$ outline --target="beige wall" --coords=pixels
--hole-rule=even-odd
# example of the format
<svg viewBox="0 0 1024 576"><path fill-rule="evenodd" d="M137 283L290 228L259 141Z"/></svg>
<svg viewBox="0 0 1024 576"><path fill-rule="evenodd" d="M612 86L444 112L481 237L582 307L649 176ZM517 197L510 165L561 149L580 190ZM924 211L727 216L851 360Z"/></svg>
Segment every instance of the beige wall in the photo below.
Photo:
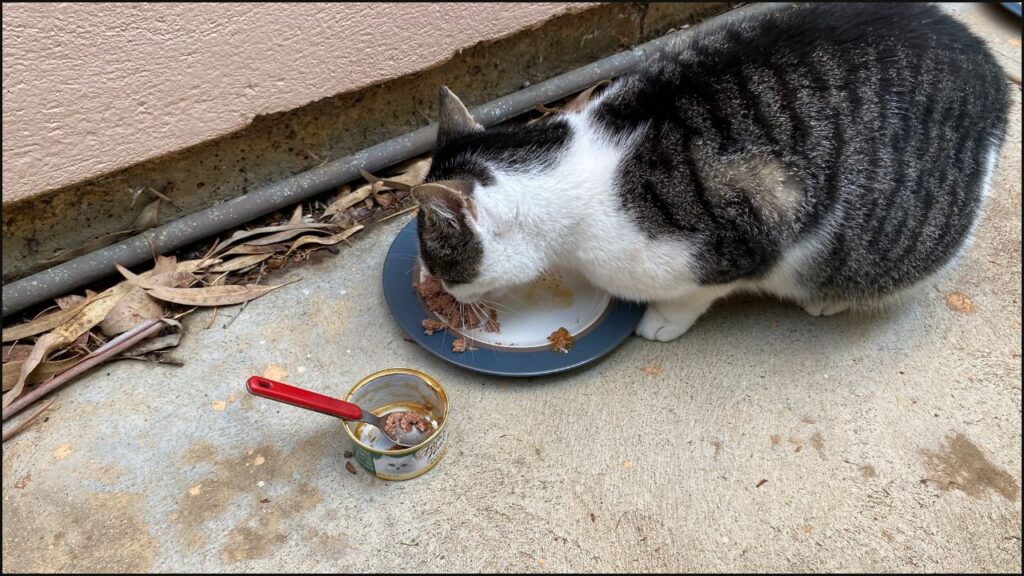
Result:
<svg viewBox="0 0 1024 576"><path fill-rule="evenodd" d="M368 4L153 4L3 4L3 199L5 203L89 178L232 132L247 124L256 115L291 109L313 101L437 65L462 48L533 26L555 15L586 7L587 3Z"/></svg>

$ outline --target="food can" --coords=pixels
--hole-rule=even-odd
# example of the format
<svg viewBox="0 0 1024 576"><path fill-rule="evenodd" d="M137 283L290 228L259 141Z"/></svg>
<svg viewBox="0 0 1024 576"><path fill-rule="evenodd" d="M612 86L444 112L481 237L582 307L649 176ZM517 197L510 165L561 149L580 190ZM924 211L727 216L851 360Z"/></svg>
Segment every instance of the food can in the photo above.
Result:
<svg viewBox="0 0 1024 576"><path fill-rule="evenodd" d="M354 403L378 417L396 410L412 411L429 419L434 431L425 441L415 446L406 448L396 446L374 427L360 422L345 422L344 427L353 444L353 453L356 460L367 471L384 480L408 480L422 475L435 466L445 453L447 436L446 427L449 409L446 393L438 382L423 372L406 368L396 368L376 372L360 380L345 397L346 401Z"/></svg>

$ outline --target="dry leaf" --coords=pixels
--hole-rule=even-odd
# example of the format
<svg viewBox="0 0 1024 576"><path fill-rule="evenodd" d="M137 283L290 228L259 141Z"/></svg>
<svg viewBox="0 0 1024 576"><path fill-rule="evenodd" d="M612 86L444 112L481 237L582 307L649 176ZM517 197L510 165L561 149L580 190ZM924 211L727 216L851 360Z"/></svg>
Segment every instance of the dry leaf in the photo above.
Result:
<svg viewBox="0 0 1024 576"><path fill-rule="evenodd" d="M15 361L23 360L27 358L33 346L29 344L16 344L14 345L8 345L3 347L2 356L2 361L5 363Z"/></svg>
<svg viewBox="0 0 1024 576"><path fill-rule="evenodd" d="M26 381L26 385L33 385L46 381L51 377L73 367L81 361L84 355L80 355L75 357L61 360L43 362L32 371ZM6 392L15 386L25 360L19 359L3 363L3 373L2 390Z"/></svg>
<svg viewBox="0 0 1024 576"><path fill-rule="evenodd" d="M312 232L324 234L330 234L329 230L306 228L298 228L296 229L283 231L261 238L247 242L247 245L256 246L272 244L290 239L305 232ZM334 225L330 227L336 228Z"/></svg>
<svg viewBox="0 0 1024 576"><path fill-rule="evenodd" d="M588 88L579 94L559 111L566 114L581 111L589 101L593 93L597 88L612 83L608 80L603 80Z"/></svg>
<svg viewBox="0 0 1024 576"><path fill-rule="evenodd" d="M218 246L218 251L222 251L231 245L243 239L266 234L288 231L297 229L303 231L322 228L334 228L335 226L331 224L305 223L297 225L289 224L263 227L251 230L241 230L236 232L229 238ZM257 245L268 244L272 242L263 242L259 244L252 242L246 242L246 244ZM218 256L222 253L218 252Z"/></svg>
<svg viewBox="0 0 1024 576"><path fill-rule="evenodd" d="M114 264L118 271L128 280L129 284L146 289L150 289L160 287L177 287L186 281L192 279L191 275L185 271L177 271L169 273L164 273L154 276L151 271L142 275L137 275L131 272L119 264Z"/></svg>
<svg viewBox="0 0 1024 576"><path fill-rule="evenodd" d="M380 178L360 168L359 170L362 176L369 182L373 184L379 184L380 189L394 189L407 191L411 189L412 186L400 181L388 179Z"/></svg>
<svg viewBox="0 0 1024 576"><path fill-rule="evenodd" d="M283 244L274 244L258 246L244 244L234 247L220 255L222 258L231 255L244 255L267 254L271 254L277 251L287 251L287 245Z"/></svg>
<svg viewBox="0 0 1024 576"><path fill-rule="evenodd" d="M141 286L136 285L111 309L100 324L100 329L104 335L113 336L124 332L144 322L162 317L164 313L163 304L147 295ZM146 279L133 275L138 281L133 283L143 283L148 286L160 286L175 287L186 286L194 280L190 273L178 270L176 257L159 256L153 269L147 274L151 277ZM119 269L128 272L118 265Z"/></svg>
<svg viewBox="0 0 1024 576"><path fill-rule="evenodd" d="M38 334L52 329L70 320L80 313L85 309L87 303L84 302L72 308L57 311L27 323L21 324L2 331L2 341L7 342L17 340Z"/></svg>
<svg viewBox="0 0 1024 576"><path fill-rule="evenodd" d="M374 200L383 208L388 209L394 206L398 201L396 197L393 193L385 192L374 196Z"/></svg>
<svg viewBox="0 0 1024 576"><path fill-rule="evenodd" d="M41 261L47 264L57 264L65 262L108 246L133 235L137 230L131 229L117 232L91 240L85 244L73 249L57 253L53 258Z"/></svg>
<svg viewBox="0 0 1024 576"><path fill-rule="evenodd" d="M161 201L159 198L146 206L139 214L133 223L132 228L137 231L144 230L154 227L159 223L159 209Z"/></svg>
<svg viewBox="0 0 1024 576"><path fill-rule="evenodd" d="M380 182L366 184L360 187L351 193L345 194L333 202L325 209L324 216L342 213L350 207L355 205L364 200L374 193L384 188Z"/></svg>
<svg viewBox="0 0 1024 576"><path fill-rule="evenodd" d="M229 260L211 269L211 272L219 273L220 272L230 272L240 270L258 264L272 256L273 252L270 253L247 255Z"/></svg>
<svg viewBox="0 0 1024 576"><path fill-rule="evenodd" d="M148 296L141 287L136 286L123 297L108 313L99 326L103 334L107 336L114 336L122 333L143 322L161 317L164 312L163 305L158 301Z"/></svg>
<svg viewBox="0 0 1024 576"><path fill-rule="evenodd" d="M298 225L302 223L303 207L301 203L296 206L296 207L289 221L289 224L294 225Z"/></svg>
<svg viewBox="0 0 1024 576"><path fill-rule="evenodd" d="M344 240L353 234L363 229L363 225L357 225L338 234L326 237L308 236L301 237L294 242L289 249L286 255L291 253L299 247L309 244L332 245Z"/></svg>
<svg viewBox="0 0 1024 576"><path fill-rule="evenodd" d="M86 297L79 295L70 295L56 298L55 301L60 309L65 310L71 308L84 302Z"/></svg>
<svg viewBox="0 0 1024 576"><path fill-rule="evenodd" d="M430 169L432 158L428 157L424 158L410 160L396 166L393 169L402 173L400 175L387 177L389 181L401 183L411 187L423 183L424 180Z"/></svg>
<svg viewBox="0 0 1024 576"><path fill-rule="evenodd" d="M170 334L147 340L142 341L126 351L123 356L138 356L175 347L179 344L182 337L182 332L175 332Z"/></svg>
<svg viewBox="0 0 1024 576"><path fill-rule="evenodd" d="M158 286L146 291L150 296L162 300L190 306L220 306L238 304L257 298L279 287L280 286L232 285L224 286L211 286L199 288L171 288Z"/></svg>
<svg viewBox="0 0 1024 576"><path fill-rule="evenodd" d="M23 361L15 383L8 392L3 395L1 407L5 408L22 393L29 377L33 371L46 357L52 350L68 342L62 335L52 332L44 335L37 340L29 356Z"/></svg>

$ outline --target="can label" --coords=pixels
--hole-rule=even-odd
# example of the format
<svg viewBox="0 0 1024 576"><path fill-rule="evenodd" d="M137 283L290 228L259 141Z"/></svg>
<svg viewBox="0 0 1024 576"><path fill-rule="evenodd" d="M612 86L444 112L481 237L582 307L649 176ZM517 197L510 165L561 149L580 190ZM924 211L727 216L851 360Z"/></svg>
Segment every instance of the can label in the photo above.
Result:
<svg viewBox="0 0 1024 576"><path fill-rule="evenodd" d="M355 443L353 449L356 460L364 469L382 479L389 480L405 480L414 478L426 472L436 464L444 454L447 437L447 430L442 430L435 439L426 446L410 454L398 455L393 456L385 453L372 452Z"/></svg>

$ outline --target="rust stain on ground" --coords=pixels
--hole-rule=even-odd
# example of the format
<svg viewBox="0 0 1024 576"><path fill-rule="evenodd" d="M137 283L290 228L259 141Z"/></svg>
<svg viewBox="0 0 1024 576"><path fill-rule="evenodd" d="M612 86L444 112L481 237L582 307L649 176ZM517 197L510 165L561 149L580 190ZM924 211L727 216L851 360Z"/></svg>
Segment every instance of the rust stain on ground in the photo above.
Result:
<svg viewBox="0 0 1024 576"><path fill-rule="evenodd" d="M863 465L859 467L861 475L864 479L870 479L876 477L876 472L875 468L871 465Z"/></svg>
<svg viewBox="0 0 1024 576"><path fill-rule="evenodd" d="M990 462L981 450L961 433L954 436L948 436L937 451L924 450L920 451L924 457L923 464L929 475L928 482L943 491L958 490L973 498L981 499L986 498L989 491L995 492L1007 500L1018 501L1020 496L1020 486L1011 474Z"/></svg>
<svg viewBox="0 0 1024 576"><path fill-rule="evenodd" d="M804 416L800 421L806 424L812 424L810 425L816 424L816 420L808 416Z"/></svg>
<svg viewBox="0 0 1024 576"><path fill-rule="evenodd" d="M6 501L2 509L3 529L3 556L4 572L66 572L105 573L114 572L145 573L151 570L156 557L156 543L144 518L144 496L138 493L94 493L77 491L70 496L63 492L33 490ZM39 513L45 509L50 513Z"/></svg>
<svg viewBox="0 0 1024 576"><path fill-rule="evenodd" d="M781 441L780 435L776 434L772 434L770 437L771 446L774 447L779 445Z"/></svg>
<svg viewBox="0 0 1024 576"><path fill-rule="evenodd" d="M203 443L193 444L183 457L183 461L212 463L215 470L201 478L185 478L179 507L172 517L180 540L187 550L195 552L207 544L206 523L222 516L237 506L240 499L253 511L249 514L238 514L242 518L256 517L260 519L258 529L248 525L246 519L233 528L221 552L222 557L228 562L265 557L285 536L280 536L278 528L282 520L313 508L323 497L308 482L294 487L294 476L310 476L324 456L330 439L326 434L306 439L285 454L269 444L246 450L237 455L218 457L214 448ZM270 503L259 503L267 498L266 487L272 485L285 490L283 495L274 497Z"/></svg>
<svg viewBox="0 0 1024 576"><path fill-rule="evenodd" d="M812 446L818 454L822 460L827 460L824 450L824 441L819 431L815 431L815 433L811 436L810 441Z"/></svg>
<svg viewBox="0 0 1024 576"><path fill-rule="evenodd" d="M790 444L794 445L794 452L800 452L803 447L803 442L801 438L795 437L791 437L787 440Z"/></svg>

